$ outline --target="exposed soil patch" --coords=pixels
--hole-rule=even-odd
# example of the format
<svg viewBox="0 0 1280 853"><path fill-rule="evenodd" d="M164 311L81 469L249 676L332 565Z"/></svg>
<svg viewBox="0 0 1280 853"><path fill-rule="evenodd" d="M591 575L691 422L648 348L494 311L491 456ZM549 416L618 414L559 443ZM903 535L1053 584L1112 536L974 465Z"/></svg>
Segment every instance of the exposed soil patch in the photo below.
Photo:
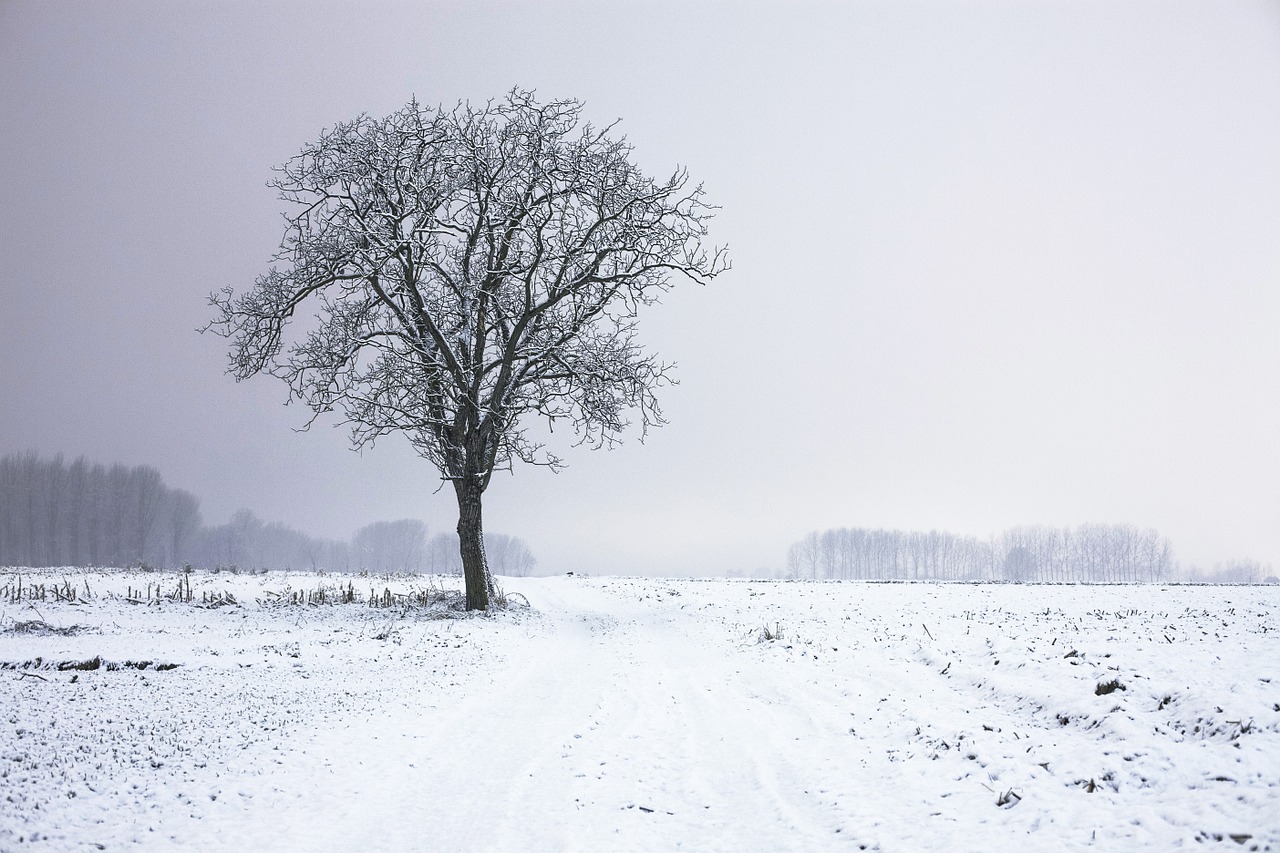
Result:
<svg viewBox="0 0 1280 853"><path fill-rule="evenodd" d="M63 627L55 626L41 620L16 622L2 630L6 633L37 636L73 636L77 634L94 630L86 626L74 625Z"/></svg>
<svg viewBox="0 0 1280 853"><path fill-rule="evenodd" d="M1119 690L1128 690L1118 679L1113 679L1109 681L1100 683L1095 687L1095 695L1107 695Z"/></svg>
<svg viewBox="0 0 1280 853"><path fill-rule="evenodd" d="M48 660L38 657L34 659L20 662L0 662L0 670L19 670L94 671L98 670L117 671L126 669L166 671L178 668L180 664L166 662L140 661L129 660L123 661L109 661L98 656L84 660L66 660L60 661Z"/></svg>

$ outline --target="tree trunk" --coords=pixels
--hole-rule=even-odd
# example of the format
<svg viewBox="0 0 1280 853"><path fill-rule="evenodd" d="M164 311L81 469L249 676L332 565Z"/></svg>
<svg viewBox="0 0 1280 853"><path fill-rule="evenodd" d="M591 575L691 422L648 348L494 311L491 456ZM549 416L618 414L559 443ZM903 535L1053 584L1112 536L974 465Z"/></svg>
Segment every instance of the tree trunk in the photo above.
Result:
<svg viewBox="0 0 1280 853"><path fill-rule="evenodd" d="M485 555L483 541L482 500L483 488L475 479L461 478L454 481L459 509L459 518L457 527L466 593L466 610L485 610L489 608L492 585Z"/></svg>

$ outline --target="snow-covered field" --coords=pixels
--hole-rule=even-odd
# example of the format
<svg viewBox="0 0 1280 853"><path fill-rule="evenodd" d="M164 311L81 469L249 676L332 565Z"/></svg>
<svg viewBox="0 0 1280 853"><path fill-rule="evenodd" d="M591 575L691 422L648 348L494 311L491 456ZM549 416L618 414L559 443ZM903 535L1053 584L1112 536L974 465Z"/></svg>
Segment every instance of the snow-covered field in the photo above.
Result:
<svg viewBox="0 0 1280 853"><path fill-rule="evenodd" d="M1208 847L1280 850L1280 587L948 585L587 578L504 580L532 606L486 617L351 604L281 604L298 591L338 596L338 576L193 574L189 602L169 600L179 576L66 570L22 574L25 592L44 584L46 601L13 601L18 575L0 570L0 845L3 850L663 850L1161 850ZM353 578L348 592L358 599L416 590L429 599L455 580L434 578ZM51 587L66 580L79 603L58 602Z"/></svg>

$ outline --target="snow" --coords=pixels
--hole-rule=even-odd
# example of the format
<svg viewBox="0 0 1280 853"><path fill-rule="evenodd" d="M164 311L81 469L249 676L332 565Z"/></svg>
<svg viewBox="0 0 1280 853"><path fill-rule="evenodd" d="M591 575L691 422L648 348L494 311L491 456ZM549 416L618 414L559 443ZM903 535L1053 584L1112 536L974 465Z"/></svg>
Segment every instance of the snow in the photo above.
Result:
<svg viewBox="0 0 1280 853"><path fill-rule="evenodd" d="M492 617L347 604L279 604L290 592L337 588L339 576L194 574L192 604L138 592L148 582L171 594L177 576L54 570L23 574L23 584L70 582L88 601L11 601L17 574L0 574L0 825L0 850L392 850L1164 850L1216 844L1235 850L1280 850L1280 587L1092 586L733 581L566 577L502 581L531 604ZM353 578L357 593L438 591L456 579ZM210 608L198 604L208 594L231 595L239 603ZM59 664L96 660L98 669L58 669Z"/></svg>

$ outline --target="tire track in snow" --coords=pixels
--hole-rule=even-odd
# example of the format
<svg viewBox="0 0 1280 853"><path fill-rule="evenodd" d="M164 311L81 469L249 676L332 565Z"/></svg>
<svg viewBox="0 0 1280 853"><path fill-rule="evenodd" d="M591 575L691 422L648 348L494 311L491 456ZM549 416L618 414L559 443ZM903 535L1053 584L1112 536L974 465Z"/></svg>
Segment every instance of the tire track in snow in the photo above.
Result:
<svg viewBox="0 0 1280 853"><path fill-rule="evenodd" d="M525 779L512 789L508 812L529 815L542 793L528 780L540 777L559 780L572 795L574 817L554 841L564 849L596 849L605 842L615 849L742 849L829 845L838 823L825 807L803 790L791 765L796 750L779 748L777 733L795 728L787 706L760 700L750 688L750 678L735 671L722 643L691 631L693 622L583 586L566 599L535 602L551 616L553 639L548 661L577 661L575 676L555 690L562 696L574 695L581 723L573 734L561 733L565 748L543 749L526 768ZM512 848L528 844L529 821L510 821ZM573 718L562 704L547 719Z"/></svg>

